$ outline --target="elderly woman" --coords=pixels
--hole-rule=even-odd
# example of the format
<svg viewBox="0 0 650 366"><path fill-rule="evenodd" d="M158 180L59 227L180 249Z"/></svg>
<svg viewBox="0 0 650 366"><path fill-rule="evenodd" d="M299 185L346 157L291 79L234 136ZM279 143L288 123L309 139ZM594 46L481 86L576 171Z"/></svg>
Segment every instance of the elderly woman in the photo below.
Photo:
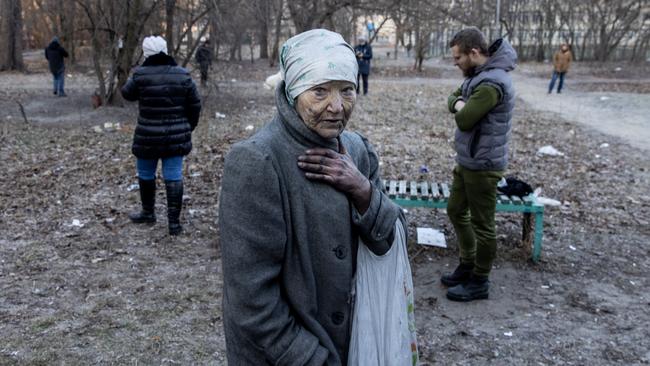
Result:
<svg viewBox="0 0 650 366"><path fill-rule="evenodd" d="M336 33L319 29L302 33L290 39L283 45L280 57L283 80L276 89L277 115L251 138L233 146L225 161L219 212L224 283L224 324L229 365L339 365L347 363L354 295L352 291L358 245L365 245L378 256L387 253L393 241L396 219L404 220L401 211L381 190L378 156L367 140L359 134L345 131L356 101L357 63L353 49Z"/></svg>
<svg viewBox="0 0 650 366"><path fill-rule="evenodd" d="M142 65L138 67L121 90L123 96L126 100L139 102L139 114L131 152L137 157L136 163L142 204L142 210L128 215L133 223L153 223L157 221L154 210L156 185L155 178L158 162L162 160L162 169L167 197L168 230L170 235L177 235L181 233L180 215L182 206L183 188L182 166L184 156L190 153L192 146L191 135L198 123L201 109L201 101L195 85L188 71L178 66L173 58L167 54L167 43L162 37L153 36L144 38L142 46L145 59Z"/></svg>

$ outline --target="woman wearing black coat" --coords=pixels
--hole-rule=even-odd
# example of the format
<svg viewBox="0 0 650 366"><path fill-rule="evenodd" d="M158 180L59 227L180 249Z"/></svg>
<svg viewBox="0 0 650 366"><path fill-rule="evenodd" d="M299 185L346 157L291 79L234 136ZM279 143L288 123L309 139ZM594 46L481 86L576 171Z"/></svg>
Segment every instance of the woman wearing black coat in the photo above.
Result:
<svg viewBox="0 0 650 366"><path fill-rule="evenodd" d="M180 223L180 214L182 205L183 187L182 167L183 159L192 149L191 134L198 124L201 107L201 101L196 86L187 70L178 66L173 58L167 54L167 46L163 37L146 37L143 42L143 51L146 58L142 65L136 69L122 89L122 95L126 100L139 102L139 114L132 147L132 151L135 156L139 181L142 211L128 215L134 223L153 223L157 220L154 211L156 186L155 177L158 160L162 160L162 170L166 188L169 235L178 235L182 230Z"/></svg>

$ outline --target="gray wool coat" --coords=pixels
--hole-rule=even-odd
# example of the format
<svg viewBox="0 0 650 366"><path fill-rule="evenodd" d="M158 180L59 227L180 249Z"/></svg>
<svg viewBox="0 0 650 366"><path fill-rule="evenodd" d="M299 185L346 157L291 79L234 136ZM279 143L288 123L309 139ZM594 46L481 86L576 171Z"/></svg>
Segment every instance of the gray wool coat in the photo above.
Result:
<svg viewBox="0 0 650 366"><path fill-rule="evenodd" d="M384 254L392 244L395 220L404 219L400 209L380 189L378 156L365 138L356 133L344 132L341 136L342 142L359 169L370 181L373 187L370 207L361 216L345 195L327 184L308 180L297 166L297 157L310 147L325 147L338 150L337 139L325 140L308 128L288 103L281 84L276 91L277 114L270 122L251 138L234 145L226 157L220 197L219 220L224 281L223 314L229 365L346 365L353 305L352 287L356 264L356 254L360 238L376 254Z"/></svg>

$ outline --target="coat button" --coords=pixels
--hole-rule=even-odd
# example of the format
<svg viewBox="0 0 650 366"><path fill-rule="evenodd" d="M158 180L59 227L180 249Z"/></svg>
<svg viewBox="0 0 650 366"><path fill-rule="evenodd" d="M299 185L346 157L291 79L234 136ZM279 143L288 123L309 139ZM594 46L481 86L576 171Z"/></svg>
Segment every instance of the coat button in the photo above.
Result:
<svg viewBox="0 0 650 366"><path fill-rule="evenodd" d="M345 247L344 247L340 245L333 249L333 250L335 254L338 259L343 259L347 256L346 255Z"/></svg>
<svg viewBox="0 0 650 366"><path fill-rule="evenodd" d="M334 312L332 315L332 320L335 325L340 325L344 322L345 318L345 314L341 312Z"/></svg>

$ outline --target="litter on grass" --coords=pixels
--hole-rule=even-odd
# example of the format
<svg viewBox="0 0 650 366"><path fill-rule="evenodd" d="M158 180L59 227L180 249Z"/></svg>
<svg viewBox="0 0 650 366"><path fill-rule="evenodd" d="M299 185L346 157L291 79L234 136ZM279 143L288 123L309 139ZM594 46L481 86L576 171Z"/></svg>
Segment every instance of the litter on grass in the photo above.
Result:
<svg viewBox="0 0 650 366"><path fill-rule="evenodd" d="M444 234L440 231L435 229L429 228L425 228L417 227L417 240L418 244L445 248L447 247L445 238Z"/></svg>
<svg viewBox="0 0 650 366"><path fill-rule="evenodd" d="M538 149L537 154L538 155L560 156L564 156L564 153L561 152L549 144Z"/></svg>

